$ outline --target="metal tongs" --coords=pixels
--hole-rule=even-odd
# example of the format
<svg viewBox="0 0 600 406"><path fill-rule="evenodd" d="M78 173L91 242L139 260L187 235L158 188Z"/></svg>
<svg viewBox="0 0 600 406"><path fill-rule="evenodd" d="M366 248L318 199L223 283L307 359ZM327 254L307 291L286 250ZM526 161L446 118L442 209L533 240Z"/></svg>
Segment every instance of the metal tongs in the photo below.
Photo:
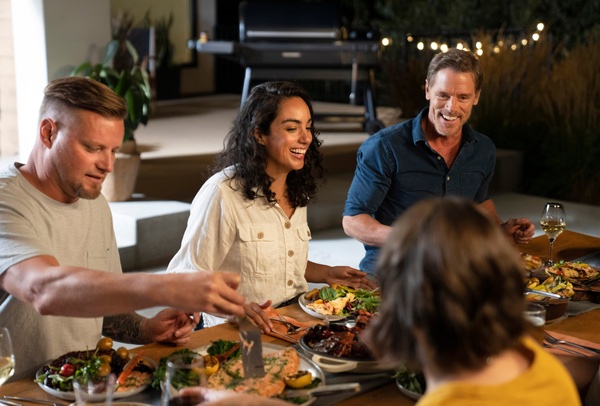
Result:
<svg viewBox="0 0 600 406"><path fill-rule="evenodd" d="M558 294L544 291L540 291L532 289L526 288L525 293L525 295L534 294L543 296L556 299L566 299L566 298Z"/></svg>

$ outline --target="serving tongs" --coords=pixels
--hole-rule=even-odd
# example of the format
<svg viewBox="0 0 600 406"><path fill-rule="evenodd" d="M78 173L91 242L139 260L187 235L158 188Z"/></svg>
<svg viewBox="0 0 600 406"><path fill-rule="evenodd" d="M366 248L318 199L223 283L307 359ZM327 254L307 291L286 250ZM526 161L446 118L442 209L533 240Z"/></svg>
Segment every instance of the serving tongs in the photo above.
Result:
<svg viewBox="0 0 600 406"><path fill-rule="evenodd" d="M525 291L525 295L536 294L534 295L539 295L555 299L567 299L559 294L543 291L539 291L534 289L526 288Z"/></svg>

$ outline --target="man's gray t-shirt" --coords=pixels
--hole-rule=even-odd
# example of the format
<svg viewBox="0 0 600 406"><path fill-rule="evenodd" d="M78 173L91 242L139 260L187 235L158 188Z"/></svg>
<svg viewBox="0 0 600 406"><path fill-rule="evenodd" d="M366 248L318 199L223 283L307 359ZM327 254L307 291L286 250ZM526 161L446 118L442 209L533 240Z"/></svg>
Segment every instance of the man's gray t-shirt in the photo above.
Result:
<svg viewBox="0 0 600 406"><path fill-rule="evenodd" d="M0 173L0 274L13 265L29 258L42 255L54 256L61 266L76 266L117 273L121 273L120 261L113 229L111 212L106 199L102 196L93 200L80 199L73 204L64 204L50 198L35 188L24 178L15 165L11 165L8 169ZM13 339L16 361L16 374L22 377L24 373L30 373L47 361L69 351L90 349L94 348L102 333L102 318L80 318L49 316L41 316L31 306L8 295L0 305L0 325L8 328ZM71 292L64 291L67 297Z"/></svg>

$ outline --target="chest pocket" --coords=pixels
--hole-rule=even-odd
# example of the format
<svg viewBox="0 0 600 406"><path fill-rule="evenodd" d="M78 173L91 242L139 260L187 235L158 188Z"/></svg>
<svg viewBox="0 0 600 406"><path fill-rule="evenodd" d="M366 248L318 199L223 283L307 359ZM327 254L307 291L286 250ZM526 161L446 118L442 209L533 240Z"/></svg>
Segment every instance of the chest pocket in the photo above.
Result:
<svg viewBox="0 0 600 406"><path fill-rule="evenodd" d="M100 270L104 271L109 270L109 249L104 250L93 250L87 252L87 266L89 269Z"/></svg>
<svg viewBox="0 0 600 406"><path fill-rule="evenodd" d="M310 230L307 224L297 227L297 230L298 236L301 240L306 242L311 240L312 238Z"/></svg>
<svg viewBox="0 0 600 406"><path fill-rule="evenodd" d="M282 249L282 245L278 240L276 232L271 224L248 224L238 226L238 231L241 242L240 249L242 272L253 277L265 277L269 275L269 271L280 259ZM279 268L275 266L275 269Z"/></svg>

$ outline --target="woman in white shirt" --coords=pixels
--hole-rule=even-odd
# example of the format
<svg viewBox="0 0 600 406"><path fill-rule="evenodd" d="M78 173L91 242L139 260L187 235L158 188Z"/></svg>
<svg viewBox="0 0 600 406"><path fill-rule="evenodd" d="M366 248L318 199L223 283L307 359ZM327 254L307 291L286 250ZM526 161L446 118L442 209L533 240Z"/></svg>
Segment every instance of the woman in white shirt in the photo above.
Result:
<svg viewBox="0 0 600 406"><path fill-rule="evenodd" d="M313 110L310 98L302 88L291 82L268 82L254 87L234 122L225 140L225 148L216 158L213 176L205 182L193 201L190 216L180 249L169 265L168 272L184 272L188 269L203 271L232 271L240 274L241 282L238 290L246 299L246 313L267 333L273 325L263 310L272 305L276 307L308 290L307 282L344 284L356 287L372 288L376 285L363 272L347 266L330 267L308 261L308 245L311 235L307 220L307 205L317 191L317 182L324 177L320 144L313 122ZM203 320L205 328L223 321L205 314Z"/></svg>

